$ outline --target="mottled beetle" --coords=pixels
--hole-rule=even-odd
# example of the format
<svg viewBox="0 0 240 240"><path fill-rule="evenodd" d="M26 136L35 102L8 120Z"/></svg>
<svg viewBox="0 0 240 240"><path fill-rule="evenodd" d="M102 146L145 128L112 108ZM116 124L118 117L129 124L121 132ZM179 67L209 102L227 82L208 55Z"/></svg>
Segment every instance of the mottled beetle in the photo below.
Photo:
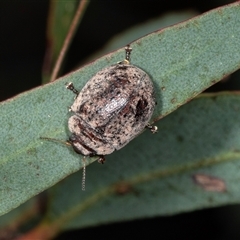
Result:
<svg viewBox="0 0 240 240"><path fill-rule="evenodd" d="M69 129L72 134L68 141L76 152L85 156L99 156L98 161L102 163L105 161L104 156L110 154L114 151L122 148L141 132L147 126L154 134L157 130L157 127L148 124L154 110L155 105L154 88L151 80L147 73L137 67L130 64L130 57L131 49L128 45L125 49L126 53L126 60L105 68L101 70L89 80L80 92L75 89L72 83L69 83L65 86L77 95L73 104L69 109L74 114L69 118L68 125Z"/></svg>

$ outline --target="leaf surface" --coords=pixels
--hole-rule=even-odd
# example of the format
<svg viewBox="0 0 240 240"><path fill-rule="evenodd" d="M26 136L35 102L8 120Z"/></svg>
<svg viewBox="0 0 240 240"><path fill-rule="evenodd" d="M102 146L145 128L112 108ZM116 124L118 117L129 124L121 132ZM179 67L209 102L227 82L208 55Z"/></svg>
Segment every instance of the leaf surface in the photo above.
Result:
<svg viewBox="0 0 240 240"><path fill-rule="evenodd" d="M81 171L72 175L49 190L50 198L47 217L49 231L54 227L67 229L89 227L89 226L149 217L177 214L182 212L228 204L240 203L240 189L239 185L240 173L240 94L222 93L224 94L205 94L182 107L157 123L160 133L153 135L147 131L133 141L123 149L110 155L106 164L92 164L87 167L86 191L81 191ZM202 187L195 181L195 177L201 175L216 180L226 187L222 190L218 188L207 189Z"/></svg>
<svg viewBox="0 0 240 240"><path fill-rule="evenodd" d="M66 91L64 86L65 82L72 82L79 90L97 72L104 67L122 60L124 53L123 48L105 56L80 69L65 76L53 83L34 89L2 103L0 107L1 116L0 123L1 127L0 142L0 177L1 181L0 194L0 214L6 213L40 192L48 188L72 173L78 171L83 165L82 156L78 155L70 148L59 143L41 140L40 137L48 137L64 140L68 138L67 121L69 117L68 108L73 103L73 97L70 92ZM153 119L157 121L188 101L210 86L236 70L240 67L240 3L236 3L214 10L185 22L150 34L131 44L133 49L132 58L132 64L138 66L150 74L154 82L158 104L154 114ZM160 153L155 156L150 150L148 155L144 155L145 159L153 157L159 162L163 159ZM87 158L86 164L93 162L96 158ZM125 148L113 155L115 157L125 151ZM134 162L128 160L128 170ZM194 121L193 126L199 124ZM126 147L133 147L133 143Z"/></svg>

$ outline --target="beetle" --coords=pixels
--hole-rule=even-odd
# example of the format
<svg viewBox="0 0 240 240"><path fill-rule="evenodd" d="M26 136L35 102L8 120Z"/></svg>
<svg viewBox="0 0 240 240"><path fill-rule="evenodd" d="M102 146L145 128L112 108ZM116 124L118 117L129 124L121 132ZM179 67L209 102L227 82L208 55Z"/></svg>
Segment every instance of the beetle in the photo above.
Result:
<svg viewBox="0 0 240 240"><path fill-rule="evenodd" d="M157 132L157 127L149 125L149 121L153 113L156 102L154 94L154 88L153 83L148 74L140 68L130 64L130 55L132 50L129 45L125 49L125 60L113 65L107 67L101 70L87 82L80 92L75 88L71 82L66 84L66 88L76 94L75 100L70 108L72 115L68 121L68 127L71 133L68 143L72 145L74 151L85 156L98 156L100 164L105 162L105 155L111 154L114 151L120 149L142 132L145 127L149 128L153 133Z"/></svg>

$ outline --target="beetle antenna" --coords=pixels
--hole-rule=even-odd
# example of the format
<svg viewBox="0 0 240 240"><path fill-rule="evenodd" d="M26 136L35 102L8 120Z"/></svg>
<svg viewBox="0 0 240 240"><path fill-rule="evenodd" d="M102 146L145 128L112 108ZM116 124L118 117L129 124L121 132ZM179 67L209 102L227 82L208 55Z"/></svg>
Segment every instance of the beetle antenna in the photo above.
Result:
<svg viewBox="0 0 240 240"><path fill-rule="evenodd" d="M68 141L61 140L53 138L44 137L40 137L40 139L46 140L49 141L53 141L61 143L68 146L72 146L72 144Z"/></svg>
<svg viewBox="0 0 240 240"><path fill-rule="evenodd" d="M83 158L83 166L82 181L82 191L85 191L85 187L86 177L86 168L85 159L85 155Z"/></svg>

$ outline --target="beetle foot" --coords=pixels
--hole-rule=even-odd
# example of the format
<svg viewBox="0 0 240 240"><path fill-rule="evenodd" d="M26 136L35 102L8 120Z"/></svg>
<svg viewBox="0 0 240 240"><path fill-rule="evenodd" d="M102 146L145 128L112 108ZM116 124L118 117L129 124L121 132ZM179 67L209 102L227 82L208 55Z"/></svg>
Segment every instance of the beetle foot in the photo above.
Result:
<svg viewBox="0 0 240 240"><path fill-rule="evenodd" d="M145 127L151 130L150 131L154 134L155 133L157 133L158 127L157 126L153 126L149 124Z"/></svg>
<svg viewBox="0 0 240 240"><path fill-rule="evenodd" d="M78 95L79 93L78 89L77 91L73 84L74 83L70 82L65 84L67 89L71 90L74 94Z"/></svg>
<svg viewBox="0 0 240 240"><path fill-rule="evenodd" d="M101 155L101 157L100 155L98 161L97 159L98 163L104 164L105 160L106 161L105 157Z"/></svg>

